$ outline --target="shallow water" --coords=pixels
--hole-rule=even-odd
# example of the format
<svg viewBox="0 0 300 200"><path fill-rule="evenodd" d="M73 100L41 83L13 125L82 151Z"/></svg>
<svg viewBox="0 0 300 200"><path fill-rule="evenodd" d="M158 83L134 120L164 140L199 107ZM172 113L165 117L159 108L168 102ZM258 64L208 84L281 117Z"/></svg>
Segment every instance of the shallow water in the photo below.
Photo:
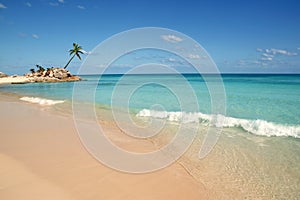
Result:
<svg viewBox="0 0 300 200"><path fill-rule="evenodd" d="M187 121L207 121L212 113L211 96L210 92L207 88L207 84L213 85L215 80L214 75L208 75L204 78L198 75L187 74L185 75L128 75L124 77L121 75L103 75L99 81L100 76L96 75L83 76L85 81L74 83L69 82L65 83L52 83L50 84L38 83L15 85L4 85L0 86L0 91L14 93L25 96L34 97L49 98L55 100L64 100L71 101L73 97L73 85L77 84L82 88L90 88L96 86L92 94L86 89L81 90L76 100L89 102L93 101L97 104L112 107L119 107L128 108L136 114L144 110L148 110L156 117L162 117L162 115L167 115L169 120L182 120L175 115L169 115L172 112L182 112L178 115L184 115ZM229 75L222 75L226 98L225 101L226 109L226 113L218 113L226 116L223 127L241 127L245 130L254 134L270 136L287 136L300 137L300 75ZM192 91L186 91L186 85L190 86ZM193 95L195 95L195 103L193 100ZM94 99L89 95L95 95ZM163 111L161 114L155 111ZM170 116L175 117L171 119Z"/></svg>

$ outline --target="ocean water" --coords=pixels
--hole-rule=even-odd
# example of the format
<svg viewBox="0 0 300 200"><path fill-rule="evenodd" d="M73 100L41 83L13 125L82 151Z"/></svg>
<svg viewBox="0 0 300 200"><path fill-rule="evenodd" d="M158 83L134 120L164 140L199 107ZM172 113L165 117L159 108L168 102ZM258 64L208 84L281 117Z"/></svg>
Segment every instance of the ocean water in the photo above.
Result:
<svg viewBox="0 0 300 200"><path fill-rule="evenodd" d="M224 122L224 127L240 127L253 134L287 136L300 137L300 75L239 75L227 74L222 76L226 97L225 101L226 105L226 119ZM185 87L182 81L177 81L183 78L177 75L131 75L127 76L126 80L120 81L123 75L102 75L95 92L95 103L108 106L114 106L126 108L129 107L132 112L142 117L151 117L151 115L161 118L180 121L183 114L190 114L190 119L185 119L189 121L197 121L201 120L205 123L210 118L211 110L211 97L206 85L206 81L200 75L184 74L185 82L193 88L194 95L195 93L199 107L197 110L194 104L188 102L192 97L188 94L184 94L185 91L179 89ZM37 83L29 84L0 86L0 91L10 92L29 97L38 97L56 100L72 101L73 82L67 83L55 83L49 84ZM85 79L79 84L88 88L97 83L99 75L90 75L88 76L81 76ZM129 99L125 97L132 88L135 88ZM90 97L85 99L86 95L82 94L81 101L89 101ZM176 88L180 90L173 91L170 85ZM156 109L152 106L156 105Z"/></svg>
<svg viewBox="0 0 300 200"><path fill-rule="evenodd" d="M212 105L211 94L207 87L209 81L212 86L215 80L215 75L208 75L205 79L199 75L190 74L178 75L127 75L125 80L122 75L102 75L98 83L99 75L86 75L81 77L85 80L77 83L83 88L90 88L96 85L94 100L99 109L104 108L108 110L114 108L129 111L133 119L145 123L155 119L161 120L167 123L166 134L172 138L172 129L182 123L189 124L200 123L199 132L193 144L183 157L178 161L198 180L205 184L209 191L212 199L299 199L300 195L300 75L268 74L225 74L221 76L224 83L226 112L221 115L223 124L214 124L212 118L216 113L212 113ZM73 87L75 83L68 82L66 83L53 83L49 84L41 83L5 85L0 85L0 92L16 93L24 101L38 104L42 106L54 106L72 102ZM223 126L223 131L213 151L203 159L199 159L198 153L202 143L208 126ZM76 100L85 103L92 103L88 93L83 90ZM155 143L159 145L165 144L167 139L154 138ZM192 88L192 93L186 90L185 84ZM196 104L192 101L193 97L196 97Z"/></svg>

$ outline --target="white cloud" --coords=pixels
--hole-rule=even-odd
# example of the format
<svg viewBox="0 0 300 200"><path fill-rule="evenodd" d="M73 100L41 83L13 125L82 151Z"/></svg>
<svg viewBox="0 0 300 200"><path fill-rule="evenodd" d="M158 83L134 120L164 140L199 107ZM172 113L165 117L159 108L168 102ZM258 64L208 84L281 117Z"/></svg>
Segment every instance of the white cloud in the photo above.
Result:
<svg viewBox="0 0 300 200"><path fill-rule="evenodd" d="M285 50L277 49L271 49L268 51L274 54L281 54L284 55L289 53Z"/></svg>
<svg viewBox="0 0 300 200"><path fill-rule="evenodd" d="M49 2L49 5L52 6L60 6L58 5L62 4L66 2L63 0L57 0L57 2Z"/></svg>
<svg viewBox="0 0 300 200"><path fill-rule="evenodd" d="M297 50L300 50L300 47L298 47Z"/></svg>
<svg viewBox="0 0 300 200"><path fill-rule="evenodd" d="M289 56L293 56L297 55L297 53L291 52L290 52L286 50L272 48L270 49L265 49L265 52L271 54L275 55L277 54Z"/></svg>
<svg viewBox="0 0 300 200"><path fill-rule="evenodd" d="M78 5L77 8L84 10L86 8L84 6Z"/></svg>
<svg viewBox="0 0 300 200"><path fill-rule="evenodd" d="M193 59L200 59L200 56L196 54L190 54L186 57L188 58Z"/></svg>
<svg viewBox="0 0 300 200"><path fill-rule="evenodd" d="M274 56L275 55L264 53L263 52L262 56L267 57L273 58Z"/></svg>
<svg viewBox="0 0 300 200"><path fill-rule="evenodd" d="M26 2L25 5L29 7L32 7L32 4L28 2Z"/></svg>
<svg viewBox="0 0 300 200"><path fill-rule="evenodd" d="M270 53L271 53L273 52L269 49L265 49L265 52Z"/></svg>
<svg viewBox="0 0 300 200"><path fill-rule="evenodd" d="M166 41L175 43L180 42L183 40L183 39L174 35L162 35L161 38Z"/></svg>
<svg viewBox="0 0 300 200"><path fill-rule="evenodd" d="M35 39L39 39L39 36L36 34L32 34L32 37Z"/></svg>
<svg viewBox="0 0 300 200"><path fill-rule="evenodd" d="M279 55L286 56L295 56L299 54L295 52L291 52L287 50L281 49L269 48L271 49L265 49L257 48L256 51L258 52L262 52L261 56L266 58L262 59L263 60L272 60L272 59L276 57L275 56ZM300 50L299 47L298 50ZM269 58L273 58L271 59Z"/></svg>
<svg viewBox="0 0 300 200"><path fill-rule="evenodd" d="M256 64L260 64L262 63L258 61L254 61L251 63Z"/></svg>
<svg viewBox="0 0 300 200"><path fill-rule="evenodd" d="M50 2L49 5L52 6L57 6L60 5L56 2Z"/></svg>
<svg viewBox="0 0 300 200"><path fill-rule="evenodd" d="M90 51L81 50L84 54L91 55L93 53Z"/></svg>
<svg viewBox="0 0 300 200"><path fill-rule="evenodd" d="M168 58L167 61L172 62L176 62L176 59L172 58Z"/></svg>
<svg viewBox="0 0 300 200"><path fill-rule="evenodd" d="M176 58L171 57L167 58L166 58L160 61L169 65L167 66L178 66L186 64L185 62L181 60L177 60Z"/></svg>
<svg viewBox="0 0 300 200"><path fill-rule="evenodd" d="M4 4L0 3L0 9L6 9L7 8Z"/></svg>
<svg viewBox="0 0 300 200"><path fill-rule="evenodd" d="M271 57L262 57L261 60L264 61L272 61L274 59Z"/></svg>

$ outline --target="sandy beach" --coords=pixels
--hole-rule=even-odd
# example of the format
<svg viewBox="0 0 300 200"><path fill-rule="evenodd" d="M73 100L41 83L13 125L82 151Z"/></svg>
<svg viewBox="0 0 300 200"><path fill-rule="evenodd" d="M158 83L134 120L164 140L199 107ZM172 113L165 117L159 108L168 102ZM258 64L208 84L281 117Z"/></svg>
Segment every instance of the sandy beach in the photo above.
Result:
<svg viewBox="0 0 300 200"><path fill-rule="evenodd" d="M0 200L66 200L203 200L300 200L300 1L235 1L231 2L217 1L113 1L81 1L59 0L18 1L2 0L0 4L0 32L1 36L0 65Z"/></svg>
<svg viewBox="0 0 300 200"><path fill-rule="evenodd" d="M3 84L22 84L26 83L43 82L69 82L78 81L82 79L78 76L73 75L67 70L60 68L52 68L40 72L30 73L28 73L22 76L20 75L9 76L0 78L0 85Z"/></svg>
<svg viewBox="0 0 300 200"><path fill-rule="evenodd" d="M82 145L78 137L71 117L67 116L62 116L44 111L44 108L27 103L20 102L17 98L0 95L0 108L1 112L0 117L1 122L0 145L0 199L6 200L23 199L79 199L83 200L90 199L187 199L208 199L208 194L204 186L193 178L180 164L176 163L166 168L156 172L145 174L129 174L116 171L105 166L94 159L85 149ZM154 147L149 141L141 141L139 144L130 142L116 127L105 125L111 137L118 137L116 141L122 146L130 149L149 150Z"/></svg>
<svg viewBox="0 0 300 200"><path fill-rule="evenodd" d="M30 82L30 79L24 76L8 76L10 77L6 77L0 78L0 84L4 84L19 83L25 83Z"/></svg>

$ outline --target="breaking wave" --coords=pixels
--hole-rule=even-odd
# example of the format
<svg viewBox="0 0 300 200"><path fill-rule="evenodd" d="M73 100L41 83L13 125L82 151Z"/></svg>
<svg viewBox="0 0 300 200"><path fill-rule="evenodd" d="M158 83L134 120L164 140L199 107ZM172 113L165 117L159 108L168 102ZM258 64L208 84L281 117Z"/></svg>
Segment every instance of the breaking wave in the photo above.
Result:
<svg viewBox="0 0 300 200"><path fill-rule="evenodd" d="M24 97L20 98L20 100L32 103L34 103L42 105L53 105L61 103L64 103L64 101L60 100L54 100L46 99L35 97Z"/></svg>
<svg viewBox="0 0 300 200"><path fill-rule="evenodd" d="M153 110L143 109L137 113L136 117L149 117L161 119L165 119L171 122L188 123L200 123L206 125L212 125L218 127L222 127L226 128L233 127L238 127L243 129L246 131L256 135L267 136L267 137L274 136L288 136L298 138L300 138L300 125L285 125L273 123L258 119L256 120L243 119L228 117L221 115L214 115L216 116L201 113L199 112L195 113L177 112L157 111Z"/></svg>

